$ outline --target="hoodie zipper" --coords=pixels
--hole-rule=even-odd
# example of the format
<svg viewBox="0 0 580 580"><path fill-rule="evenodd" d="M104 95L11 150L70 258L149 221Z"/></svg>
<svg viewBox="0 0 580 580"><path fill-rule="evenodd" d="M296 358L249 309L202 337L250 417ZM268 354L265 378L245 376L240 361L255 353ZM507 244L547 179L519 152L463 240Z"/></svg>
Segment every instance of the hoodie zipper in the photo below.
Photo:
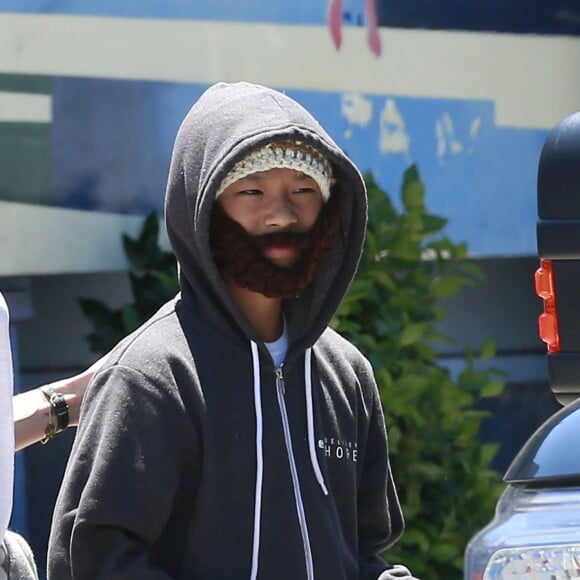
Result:
<svg viewBox="0 0 580 580"><path fill-rule="evenodd" d="M312 555L305 513L301 493L297 469L293 450L288 416L285 401L285 387L282 367L275 369L277 396L283 428L285 442L287 451L291 474L297 513L303 544L307 576L307 580L314 580L314 571Z"/></svg>

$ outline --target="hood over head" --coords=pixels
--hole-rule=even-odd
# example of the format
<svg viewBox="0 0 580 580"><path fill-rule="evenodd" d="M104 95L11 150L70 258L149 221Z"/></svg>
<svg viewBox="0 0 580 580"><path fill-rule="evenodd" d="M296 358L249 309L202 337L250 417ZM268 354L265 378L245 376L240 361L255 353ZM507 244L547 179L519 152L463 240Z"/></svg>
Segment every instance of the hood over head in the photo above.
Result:
<svg viewBox="0 0 580 580"><path fill-rule="evenodd" d="M212 206L224 178L248 153L273 142L299 141L320 151L330 162L334 180L330 195L339 195L341 202L341 232L334 249L322 265L314 281L299 297L284 300L284 309L289 336L289 355L312 345L330 322L346 293L355 274L363 247L367 216L366 189L359 171L310 113L294 100L282 93L259 85L242 82L233 84L219 83L209 88L192 107L179 128L174 146L165 199L165 220L170 241L179 264L180 285L183 298L197 301L201 310L216 324L216 316L227 323L223 328L232 328L246 338L261 342L256 333L234 302L214 262L210 246L209 225Z"/></svg>

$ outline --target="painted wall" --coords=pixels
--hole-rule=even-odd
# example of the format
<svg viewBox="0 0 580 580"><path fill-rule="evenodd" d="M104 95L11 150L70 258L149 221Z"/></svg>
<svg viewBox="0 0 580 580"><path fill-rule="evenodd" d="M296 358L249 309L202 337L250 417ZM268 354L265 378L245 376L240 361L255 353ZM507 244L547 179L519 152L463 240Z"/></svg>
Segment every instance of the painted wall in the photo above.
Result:
<svg viewBox="0 0 580 580"><path fill-rule="evenodd" d="M200 93L214 81L244 79L281 88L307 106L364 171L370 171L396 199L403 169L417 162L427 187L430 210L450 219L448 233L457 241L467 241L474 256L535 255L535 181L538 156L548 129L580 106L580 1L549 0L472 3L456 0L348 0L277 2L224 0L192 3L186 0L130 2L86 0L35 1L0 0L0 230L13 226L0 241L0 275L117 270L125 266L117 234L137 227L131 217L161 207L172 142L180 121ZM38 223L34 245L42 249L52 239L55 259L19 248L22 231L12 225L23 220L30 204L34 204ZM85 237L82 245L67 243L67 234ZM104 257L86 250L108 244ZM85 228L88 211L95 228ZM26 270L21 264L23 253L29 254Z"/></svg>

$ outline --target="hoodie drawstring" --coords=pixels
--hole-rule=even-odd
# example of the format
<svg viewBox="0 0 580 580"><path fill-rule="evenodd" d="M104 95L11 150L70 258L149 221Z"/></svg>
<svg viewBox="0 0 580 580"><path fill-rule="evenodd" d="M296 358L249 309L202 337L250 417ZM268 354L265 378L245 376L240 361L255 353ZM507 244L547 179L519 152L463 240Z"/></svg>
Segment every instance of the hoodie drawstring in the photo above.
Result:
<svg viewBox="0 0 580 580"><path fill-rule="evenodd" d="M252 557L251 580L257 579L260 539L260 530L263 476L263 450L262 446L263 428L263 422L261 400L260 367L258 348L257 344L251 340L251 345L253 368L254 399L256 420L256 480L255 497L254 520L254 528Z"/></svg>
<svg viewBox="0 0 580 580"><path fill-rule="evenodd" d="M324 495L327 496L328 492L317 458L314 438L314 420L312 394L312 348L307 348L305 355L305 380L306 402L308 437L309 448L311 463L315 476Z"/></svg>

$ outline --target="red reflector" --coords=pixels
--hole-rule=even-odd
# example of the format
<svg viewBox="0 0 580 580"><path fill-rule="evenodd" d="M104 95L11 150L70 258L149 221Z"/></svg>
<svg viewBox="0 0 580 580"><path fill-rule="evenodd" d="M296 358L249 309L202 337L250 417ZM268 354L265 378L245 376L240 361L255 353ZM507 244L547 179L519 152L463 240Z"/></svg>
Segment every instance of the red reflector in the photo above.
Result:
<svg viewBox="0 0 580 580"><path fill-rule="evenodd" d="M544 306L544 312L538 319L540 339L546 343L548 352L560 352L560 339L558 331L558 326L553 269L551 260L540 260L540 267L535 274L535 287L537 295L543 300Z"/></svg>
<svg viewBox="0 0 580 580"><path fill-rule="evenodd" d="M538 322L539 324L539 333L541 340L545 342L548 346L553 345L558 343L558 338L557 322L555 316L547 313L544 313L539 316Z"/></svg>
<svg viewBox="0 0 580 580"><path fill-rule="evenodd" d="M536 292L539 297L543 299L553 298L554 297L552 272L551 268L540 267L535 273L535 284Z"/></svg>

